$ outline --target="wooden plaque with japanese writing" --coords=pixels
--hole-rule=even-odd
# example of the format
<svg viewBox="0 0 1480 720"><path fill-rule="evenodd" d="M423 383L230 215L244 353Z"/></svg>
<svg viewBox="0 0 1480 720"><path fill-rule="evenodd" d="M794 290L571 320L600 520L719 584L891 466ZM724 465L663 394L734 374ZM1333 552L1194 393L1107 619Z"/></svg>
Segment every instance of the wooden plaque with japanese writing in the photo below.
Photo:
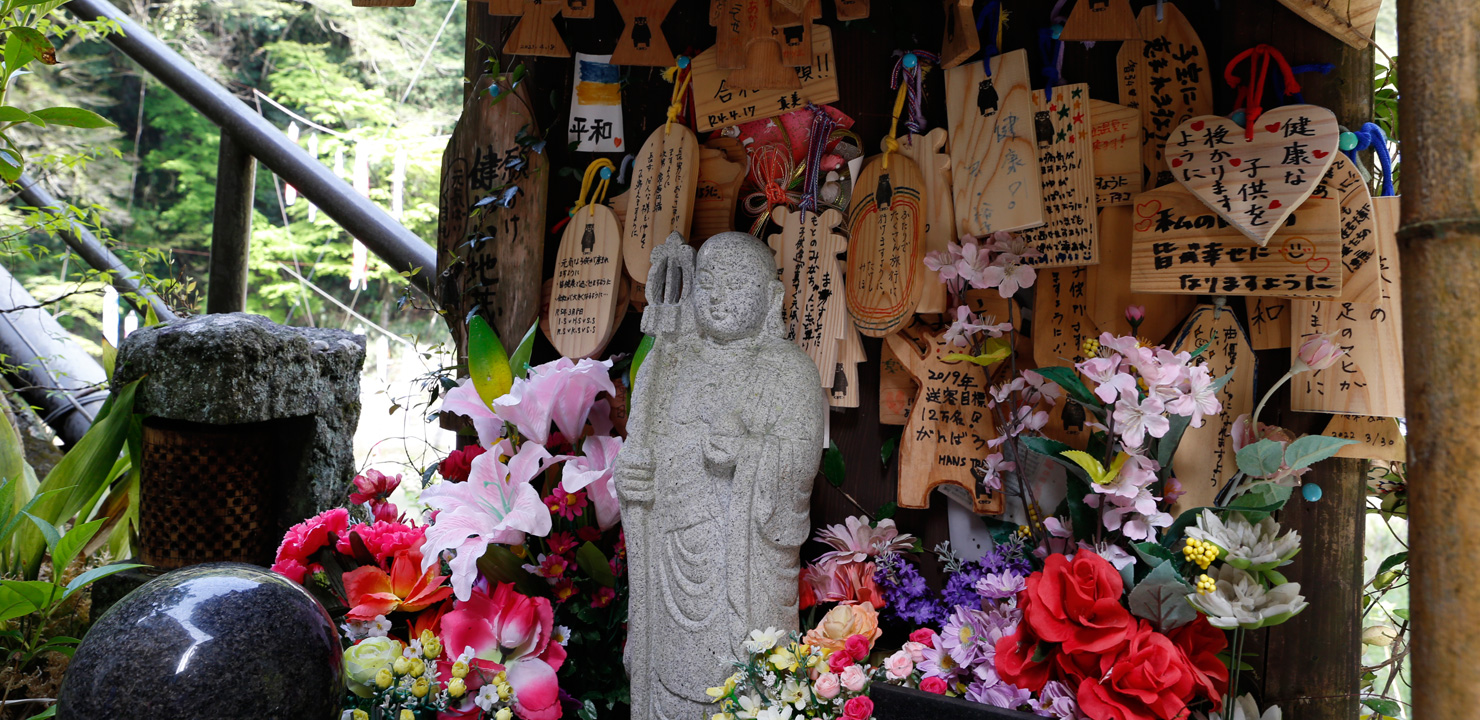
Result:
<svg viewBox="0 0 1480 720"><path fill-rule="evenodd" d="M520 10L522 18L515 26L503 48L503 52L510 55L527 55L547 57L570 57L570 53L553 21L554 17L565 9L564 3L538 0L523 0Z"/></svg>
<svg viewBox="0 0 1480 720"><path fill-rule="evenodd" d="M997 231L1012 231L1042 225L1044 218L1034 123L1033 93L1030 88L1026 50L1016 50L990 58L991 78L986 75L981 63L966 63L945 72L954 193L957 233L983 237Z"/></svg>
<svg viewBox="0 0 1480 720"><path fill-rule="evenodd" d="M812 45L812 60L808 66L791 68L800 82L799 90L754 90L741 88L729 81L732 70L723 68L717 61L717 48L711 48L694 57L691 63L691 82L694 96L696 128L699 132L777 116L803 107L809 102L821 105L837 101L839 97L831 33L825 25L815 25L811 27Z"/></svg>
<svg viewBox="0 0 1480 720"><path fill-rule="evenodd" d="M775 89L798 90L802 83L787 62L787 37L777 29L772 19L772 2L768 0L711 0L711 22L716 28L716 49L718 66L730 70L729 85L744 89ZM805 36L811 28L798 26L796 35Z"/></svg>
<svg viewBox="0 0 1480 720"><path fill-rule="evenodd" d="M1021 232L1019 237L1044 254L1036 259L1023 259L1023 263L1046 267L1094 265L1100 260L1097 250L1095 175L1091 142L1088 85L1081 83L1060 86L1052 90L1051 96L1045 91L1033 91L1034 119L1044 224Z"/></svg>
<svg viewBox="0 0 1480 720"><path fill-rule="evenodd" d="M1194 194L1238 230L1263 246L1280 227L1283 220L1311 195L1338 154L1339 128L1331 111L1313 105L1291 105L1269 110L1252 123L1248 132L1226 117L1209 115L1192 118L1176 128L1166 142L1165 157L1175 180Z"/></svg>
<svg viewBox="0 0 1480 720"><path fill-rule="evenodd" d="M1341 300L1368 304L1378 302L1381 296L1377 248L1377 231L1372 198L1365 182L1353 163L1344 154L1336 153L1336 159L1310 197L1338 200L1341 208L1341 225L1343 278Z"/></svg>
<svg viewBox="0 0 1480 720"><path fill-rule="evenodd" d="M1164 342L1173 330L1181 326L1196 304L1196 297L1191 295L1132 292L1131 286L1132 229L1130 205L1117 205L1101 209L1098 219L1100 263L1089 268L1091 299L1089 306L1090 316L1100 331L1120 335L1132 334L1132 330L1125 316L1126 307L1137 305L1145 307L1145 317L1137 334L1155 344Z"/></svg>
<svg viewBox="0 0 1480 720"><path fill-rule="evenodd" d="M1156 187L1172 182L1172 177L1162 158L1162 150L1171 131L1187 119L1214 112L1212 85L1218 68L1210 68L1210 59L1192 26L1171 2L1160 4L1163 20L1157 21L1158 7L1154 4L1142 7L1137 20L1142 40L1128 40L1122 44L1117 57L1117 67L1121 78L1119 100L1122 105L1138 108L1141 112L1143 136L1142 162L1149 178L1147 187Z"/></svg>
<svg viewBox="0 0 1480 720"><path fill-rule="evenodd" d="M1143 177L1141 154L1141 117L1138 109L1097 100L1090 100L1091 135L1096 199L1097 206L1130 204L1132 196L1142 191Z"/></svg>
<svg viewBox="0 0 1480 720"><path fill-rule="evenodd" d="M855 408L859 406L858 376L858 366L868 360L862 344L862 336L852 324L845 326L844 339L835 370L833 381L828 393L828 403L830 407L845 408Z"/></svg>
<svg viewBox="0 0 1480 720"><path fill-rule="evenodd" d="M562 356L573 359L590 358L599 355L610 339L618 322L617 309L620 283L623 279L621 261L622 238L615 214L604 205L594 204L579 209L566 225L561 238L556 264L552 293L546 317L552 343Z"/></svg>
<svg viewBox="0 0 1480 720"><path fill-rule="evenodd" d="M918 384L895 354L892 344L886 340L881 346L879 404L879 424L902 426L908 423L909 412L918 388ZM904 326L897 334L910 343L918 332L910 333L910 326Z"/></svg>
<svg viewBox="0 0 1480 720"><path fill-rule="evenodd" d="M612 53L610 62L615 65L668 67L674 65L675 59L660 26L676 0L613 0L626 23ZM594 6L595 0L588 0Z"/></svg>
<svg viewBox="0 0 1480 720"><path fill-rule="evenodd" d="M923 177L913 161L899 153L889 156L888 170L884 169L884 155L871 159L859 175L851 201L848 218L849 236L846 271L846 297L848 310L860 332L871 337L881 337L892 333L915 312L927 280L924 263L926 204Z"/></svg>
<svg viewBox="0 0 1480 720"><path fill-rule="evenodd" d="M701 159L694 204L692 228L693 235L691 239L695 245L716 234L734 229L734 219L739 191L745 176L745 164L729 161L722 151L706 147L699 150Z"/></svg>
<svg viewBox="0 0 1480 720"><path fill-rule="evenodd" d="M1186 509L1214 505L1214 497L1238 470L1231 438L1232 423L1241 415L1251 413L1254 403L1255 356L1232 310L1202 304L1192 313L1172 347L1174 352L1192 352L1206 344L1210 344L1200 357L1213 380L1232 372L1234 376L1215 394L1223 409L1219 415L1206 417L1201 428L1187 428L1173 458L1174 475L1179 479L1186 492L1172 507L1173 517Z"/></svg>
<svg viewBox="0 0 1480 720"><path fill-rule="evenodd" d="M491 74L480 77L444 153L439 201L438 240L439 304L446 313L456 346L465 352L465 315L476 306L506 344L518 341L539 316L541 271L544 253L546 191L548 179L545 154L532 151L527 141L539 137L538 123L528 109L527 85L513 91L519 96L497 103L488 103L486 91L496 79Z"/></svg>
<svg viewBox="0 0 1480 720"><path fill-rule="evenodd" d="M1357 49L1365 49L1371 42L1382 0L1279 0L1282 4L1334 37Z"/></svg>
<svg viewBox="0 0 1480 720"><path fill-rule="evenodd" d="M1064 41L1118 41L1140 39L1140 31L1128 0L1078 0L1062 29L1060 39Z"/></svg>
<svg viewBox="0 0 1480 720"><path fill-rule="evenodd" d="M1247 301L1251 345L1256 350L1288 348L1291 342L1291 301L1286 299L1263 297L1254 297Z"/></svg>
<svg viewBox="0 0 1480 720"><path fill-rule="evenodd" d="M1355 440L1356 444L1343 446L1336 452L1337 457L1375 460L1389 462L1406 462L1406 441L1400 430L1398 420L1394 418L1338 414L1333 416L1323 432L1324 436Z"/></svg>
<svg viewBox="0 0 1480 720"><path fill-rule="evenodd" d="M1047 268L1039 272L1035 285L1032 346L1034 363L1038 367L1071 367L1086 359L1083 354L1083 340L1099 337L1100 331L1091 316L1090 302L1096 296L1094 285L1096 277L1091 266ZM1050 421L1042 430L1047 436L1081 450L1085 449L1091 431L1084 422L1067 422L1063 412L1066 401L1062 399L1049 411Z"/></svg>
<svg viewBox="0 0 1480 720"><path fill-rule="evenodd" d="M982 514L1002 512L1004 502L1000 492L989 492L979 484L985 474L984 461L991 451L987 444L996 436L993 416L987 405L988 382L985 368L965 361L947 362L942 358L958 349L928 333L922 338L928 349L924 356L908 341L898 335L890 335L886 339L899 362L921 384L900 441L898 504L905 508L927 508L930 491L940 484L958 485L970 494L974 511Z"/></svg>
<svg viewBox="0 0 1480 720"><path fill-rule="evenodd" d="M971 0L943 0L946 25L942 37L942 49L939 56L940 68L951 69L964 62L980 50L980 37L975 28L972 12L973 4Z"/></svg>
<svg viewBox="0 0 1480 720"><path fill-rule="evenodd" d="M1291 350L1293 359L1308 336L1315 333L1333 333L1335 342L1348 353L1328 369L1298 374L1291 382L1291 409L1299 411L1338 413L1397 418L1405 416L1400 288L1401 281L1396 234L1398 219L1397 197L1373 198L1376 215L1378 259L1381 297L1377 303L1355 303L1344 300L1316 302L1296 300L1293 304Z"/></svg>
<svg viewBox="0 0 1480 720"><path fill-rule="evenodd" d="M646 282L653 247L663 242L671 232L678 231L684 238L689 239L699 166L698 142L694 132L677 122L656 128L644 144L633 166L633 176L626 212L622 254L627 272L637 282Z"/></svg>
<svg viewBox="0 0 1480 720"><path fill-rule="evenodd" d="M784 291L781 319L790 339L803 349L818 367L822 387L832 389L850 321L843 294L837 291L844 285L843 264L839 256L847 250L848 240L835 230L844 220L842 213L834 209L805 213L790 210L784 206L776 206L771 216L783 232L769 236L768 242L776 256Z"/></svg>
<svg viewBox="0 0 1480 720"><path fill-rule="evenodd" d="M1311 199L1290 215L1265 248L1226 223L1183 187L1172 185L1141 193L1134 201L1131 289L1138 292L1338 298L1341 292L1339 208L1335 200Z"/></svg>
<svg viewBox="0 0 1480 720"><path fill-rule="evenodd" d="M909 134L898 139L899 154L914 161L922 176L925 205L924 252L946 252L950 242L956 240L953 199L951 185L951 158L943 152L947 139L946 129L935 128L922 135ZM944 283L940 282L938 273L927 268L921 298L916 307L916 313L947 313L947 293Z"/></svg>

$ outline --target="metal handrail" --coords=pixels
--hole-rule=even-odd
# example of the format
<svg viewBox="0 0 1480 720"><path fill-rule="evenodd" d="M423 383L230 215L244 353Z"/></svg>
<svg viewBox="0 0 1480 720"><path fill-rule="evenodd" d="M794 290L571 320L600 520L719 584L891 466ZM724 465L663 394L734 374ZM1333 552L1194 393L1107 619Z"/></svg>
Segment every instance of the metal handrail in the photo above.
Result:
<svg viewBox="0 0 1480 720"><path fill-rule="evenodd" d="M87 21L108 20L116 23L122 32L107 35L109 41L218 126L255 157L397 271L411 273L410 282L435 300L436 251L349 185L238 98L222 87L106 0L72 0L64 6L78 18Z"/></svg>

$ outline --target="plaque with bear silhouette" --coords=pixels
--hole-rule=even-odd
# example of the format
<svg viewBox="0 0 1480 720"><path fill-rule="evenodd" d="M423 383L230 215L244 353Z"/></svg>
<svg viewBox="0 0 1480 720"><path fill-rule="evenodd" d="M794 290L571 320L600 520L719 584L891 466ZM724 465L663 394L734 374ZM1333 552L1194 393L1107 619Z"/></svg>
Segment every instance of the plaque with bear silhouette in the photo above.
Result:
<svg viewBox="0 0 1480 720"><path fill-rule="evenodd" d="M561 238L546 319L550 340L563 357L575 359L596 357L605 347L618 323L617 310L622 270L622 236L616 216L606 205L592 204L578 209L566 225Z"/></svg>
<svg viewBox="0 0 1480 720"><path fill-rule="evenodd" d="M616 65L666 67L674 65L675 58L660 27L676 0L613 0L626 23L613 52L611 62Z"/></svg>
<svg viewBox="0 0 1480 720"><path fill-rule="evenodd" d="M968 62L945 72L952 165L952 182L957 234L971 234L980 238L997 231L1012 231L1039 226L1045 222L1034 123L1034 109L1026 50L1016 50L990 58L991 74L987 74L980 62Z"/></svg>

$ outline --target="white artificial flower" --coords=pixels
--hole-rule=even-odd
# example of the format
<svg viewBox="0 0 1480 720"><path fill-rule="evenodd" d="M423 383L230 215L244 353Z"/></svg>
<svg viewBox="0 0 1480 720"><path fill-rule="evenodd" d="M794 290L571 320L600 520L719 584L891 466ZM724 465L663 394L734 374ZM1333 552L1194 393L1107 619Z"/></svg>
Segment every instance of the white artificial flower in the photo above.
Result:
<svg viewBox="0 0 1480 720"><path fill-rule="evenodd" d="M370 628L369 623L350 620L340 626L344 632L347 639L352 643L356 643L361 640L369 637Z"/></svg>
<svg viewBox="0 0 1480 720"><path fill-rule="evenodd" d="M476 653L475 649L471 646L466 646L462 652L454 662L462 662L466 664L471 664L473 658L475 657Z"/></svg>
<svg viewBox="0 0 1480 720"><path fill-rule="evenodd" d="M1362 635L1362 644L1378 647L1385 647L1393 643L1397 636L1397 631L1389 625L1374 625L1364 629Z"/></svg>
<svg viewBox="0 0 1480 720"><path fill-rule="evenodd" d="M752 693L739 696L738 701L740 708L735 714L739 720L755 720L760 712L762 712L761 700L758 695Z"/></svg>
<svg viewBox="0 0 1480 720"><path fill-rule="evenodd" d="M1211 625L1225 630L1240 627L1250 630L1280 624L1309 606L1300 593L1300 584L1291 582L1267 589L1250 574L1229 564L1225 564L1209 574L1216 582L1216 590L1210 594L1192 593L1186 597L1195 608L1206 615Z"/></svg>
<svg viewBox="0 0 1480 720"><path fill-rule="evenodd" d="M757 713L755 720L790 720L792 713L792 708L788 705L773 705L766 708Z"/></svg>
<svg viewBox="0 0 1480 720"><path fill-rule="evenodd" d="M485 712L492 712L494 706L499 700L498 692L493 683L488 683L481 686L477 695L474 701L477 706Z"/></svg>
<svg viewBox="0 0 1480 720"><path fill-rule="evenodd" d="M570 629L562 625L557 625L552 628L551 640L562 646L567 646L570 636Z"/></svg>
<svg viewBox="0 0 1480 720"><path fill-rule="evenodd" d="M388 637L393 624L383 615L377 615L373 621L368 624L367 632L369 637Z"/></svg>
<svg viewBox="0 0 1480 720"><path fill-rule="evenodd" d="M408 645L403 651L403 656L409 659L421 658L423 654L423 648L420 640L413 638Z"/></svg>
<svg viewBox="0 0 1480 720"><path fill-rule="evenodd" d="M1252 694L1244 694L1231 703L1231 708L1226 709L1224 713L1214 712L1204 717L1208 720L1282 720L1282 712L1279 706L1275 705L1267 708L1261 716Z"/></svg>
<svg viewBox="0 0 1480 720"><path fill-rule="evenodd" d="M743 642L744 649L753 654L759 654L767 652L776 646L778 641L786 635L786 631L773 627L769 627L764 630L752 630L748 639Z"/></svg>
<svg viewBox="0 0 1480 720"><path fill-rule="evenodd" d="M798 710L804 709L810 698L808 683L799 682L796 678L788 677L784 683L780 695L783 702L794 706Z"/></svg>
<svg viewBox="0 0 1480 720"><path fill-rule="evenodd" d="M1239 512L1230 512L1226 519L1221 519L1210 510L1204 509L1196 522L1196 527L1188 527L1186 533L1189 537L1214 544L1226 552L1221 560L1243 570L1264 571L1287 564L1300 548L1299 532L1292 530L1280 536L1280 525L1267 516L1257 524L1252 524Z"/></svg>

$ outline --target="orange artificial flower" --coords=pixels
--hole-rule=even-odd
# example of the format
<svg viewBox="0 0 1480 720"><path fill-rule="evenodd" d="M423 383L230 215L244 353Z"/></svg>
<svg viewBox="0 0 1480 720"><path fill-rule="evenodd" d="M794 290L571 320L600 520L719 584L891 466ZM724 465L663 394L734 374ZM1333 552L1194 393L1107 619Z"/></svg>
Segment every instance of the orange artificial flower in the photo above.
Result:
<svg viewBox="0 0 1480 720"><path fill-rule="evenodd" d="M827 648L835 651L843 649L848 638L853 635L861 635L868 639L870 646L883 634L878 628L878 614L870 603L842 603L828 612L817 626L806 633L804 642L816 648Z"/></svg>
<svg viewBox="0 0 1480 720"><path fill-rule="evenodd" d="M373 565L362 566L343 575L343 584L351 608L347 614L348 619L359 621L370 621L381 615L388 615L395 611L418 612L450 596L454 590L443 585L447 578L436 574L437 567L429 568L424 574L420 570L422 559L420 550L408 549L394 555L390 574Z"/></svg>

